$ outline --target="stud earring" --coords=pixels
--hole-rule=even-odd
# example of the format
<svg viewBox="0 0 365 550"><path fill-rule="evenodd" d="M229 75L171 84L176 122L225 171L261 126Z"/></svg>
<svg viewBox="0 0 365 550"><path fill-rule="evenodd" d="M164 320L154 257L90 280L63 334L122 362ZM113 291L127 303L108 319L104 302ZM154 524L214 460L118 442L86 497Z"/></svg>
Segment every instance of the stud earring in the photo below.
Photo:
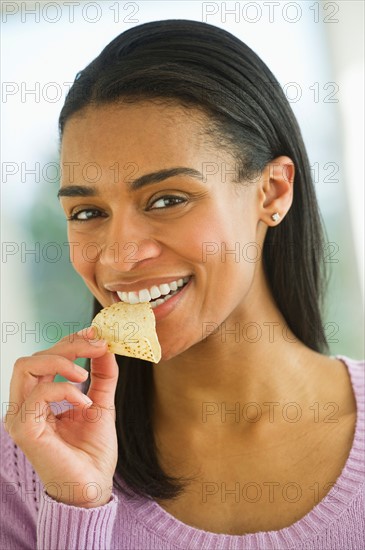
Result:
<svg viewBox="0 0 365 550"><path fill-rule="evenodd" d="M271 215L272 220L275 222L279 220L280 218L280 217L279 213L273 213L275 214Z"/></svg>

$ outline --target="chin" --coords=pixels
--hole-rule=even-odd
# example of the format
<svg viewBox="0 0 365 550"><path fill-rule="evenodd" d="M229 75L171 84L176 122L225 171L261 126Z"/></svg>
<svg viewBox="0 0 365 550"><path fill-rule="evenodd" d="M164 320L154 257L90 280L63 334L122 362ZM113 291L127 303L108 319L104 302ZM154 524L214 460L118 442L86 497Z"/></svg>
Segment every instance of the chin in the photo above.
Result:
<svg viewBox="0 0 365 550"><path fill-rule="evenodd" d="M181 346L165 344L161 343L161 362L168 361L181 354L186 349L188 349L188 346L184 348L181 348Z"/></svg>
<svg viewBox="0 0 365 550"><path fill-rule="evenodd" d="M201 339L193 339L193 338L189 341L186 340L177 342L177 341L172 342L170 338L168 336L159 338L160 346L161 344L161 361L168 361L180 355L201 341Z"/></svg>

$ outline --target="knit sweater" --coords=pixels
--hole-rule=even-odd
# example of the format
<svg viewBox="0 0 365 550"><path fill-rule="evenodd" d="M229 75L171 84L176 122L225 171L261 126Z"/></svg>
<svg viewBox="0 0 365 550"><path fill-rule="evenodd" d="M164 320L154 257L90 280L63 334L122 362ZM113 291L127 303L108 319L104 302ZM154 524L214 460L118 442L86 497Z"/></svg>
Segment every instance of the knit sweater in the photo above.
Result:
<svg viewBox="0 0 365 550"><path fill-rule="evenodd" d="M153 499L136 495L128 497L120 492L113 494L109 503L99 507L88 509L60 503L49 497L29 462L1 425L1 448L2 452L1 469L1 550L24 550L28 549L63 550L115 549L122 550L172 549L269 550L295 549L318 550L361 550L365 549L364 478L365 468L364 449L364 361L357 361L344 356L335 356L346 364L351 380L357 407L357 418L352 448L341 474L328 494L306 515L288 527L275 531L258 532L241 536L212 533L184 524L167 512Z"/></svg>

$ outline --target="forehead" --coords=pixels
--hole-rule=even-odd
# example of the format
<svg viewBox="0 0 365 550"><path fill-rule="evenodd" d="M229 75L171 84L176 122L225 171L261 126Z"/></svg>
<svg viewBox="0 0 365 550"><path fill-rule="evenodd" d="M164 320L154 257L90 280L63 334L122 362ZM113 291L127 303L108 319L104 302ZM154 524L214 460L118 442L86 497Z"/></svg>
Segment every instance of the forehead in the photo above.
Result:
<svg viewBox="0 0 365 550"><path fill-rule="evenodd" d="M61 151L61 162L82 160L84 162L112 163L116 161L125 162L137 162L143 159L151 166L156 160L159 164L166 158L170 163L183 160L196 159L197 153L208 153L211 149L211 141L206 131L207 116L198 108L185 108L179 105L160 104L149 101L145 101L134 104L117 104L88 107L72 116L66 123L62 140Z"/></svg>

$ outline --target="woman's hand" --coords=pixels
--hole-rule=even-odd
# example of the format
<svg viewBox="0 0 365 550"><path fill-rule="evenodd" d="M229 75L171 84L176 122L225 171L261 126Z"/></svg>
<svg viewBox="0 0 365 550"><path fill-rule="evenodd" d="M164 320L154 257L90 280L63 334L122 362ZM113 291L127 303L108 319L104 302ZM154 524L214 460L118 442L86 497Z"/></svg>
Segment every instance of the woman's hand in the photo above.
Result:
<svg viewBox="0 0 365 550"><path fill-rule="evenodd" d="M17 360L15 364L10 386L10 407L5 417L5 428L30 461L45 487L47 494L59 502L88 508L104 505L110 500L118 450L115 422L114 396L118 377L118 367L114 354L108 352L106 341L94 340L94 329L90 327L79 333L65 337L51 348ZM66 382L54 382L54 377L58 374L75 383L86 381L87 371L72 362L79 357L91 358L91 381L88 396L92 404L87 403L85 395L73 384ZM68 400L74 407L59 414L53 414L49 403Z"/></svg>

